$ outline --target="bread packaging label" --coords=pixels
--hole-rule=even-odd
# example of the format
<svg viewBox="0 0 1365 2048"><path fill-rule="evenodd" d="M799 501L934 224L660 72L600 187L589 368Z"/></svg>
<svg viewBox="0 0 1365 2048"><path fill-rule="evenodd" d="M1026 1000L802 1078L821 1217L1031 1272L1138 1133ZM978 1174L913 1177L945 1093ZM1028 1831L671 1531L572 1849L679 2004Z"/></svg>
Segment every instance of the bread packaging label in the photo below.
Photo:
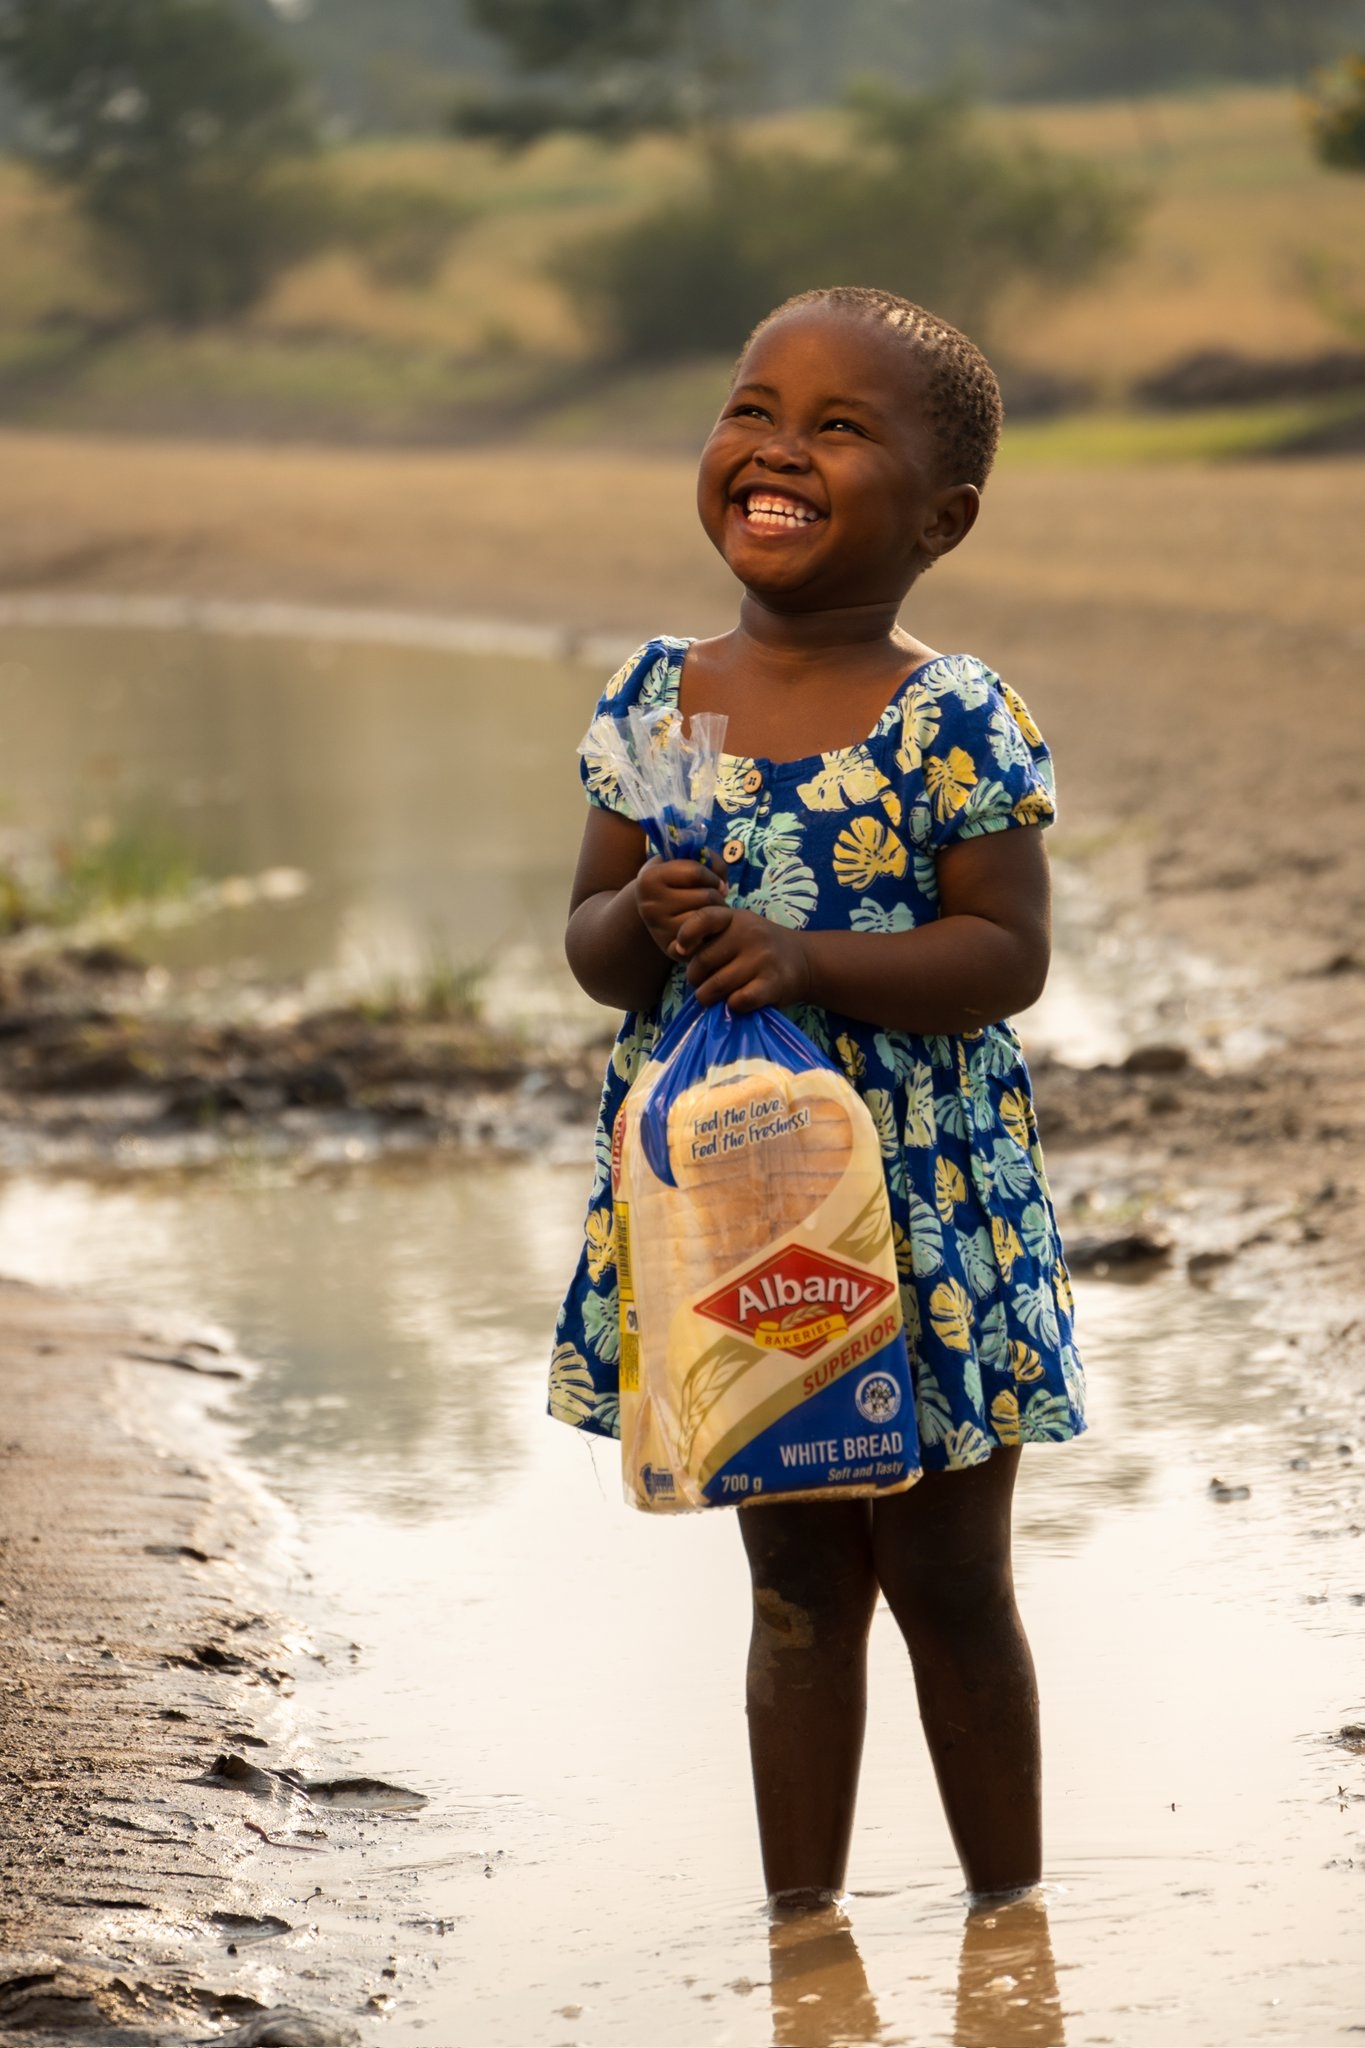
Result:
<svg viewBox="0 0 1365 2048"><path fill-rule="evenodd" d="M627 1500L644 1510L673 1511L783 1499L865 1497L904 1490L919 1475L918 1439L879 1139L871 1116L851 1086L785 1017L766 1011L740 1018L689 1003L632 1087L613 1132L613 1181L621 1328L620 1376L623 1477Z"/></svg>

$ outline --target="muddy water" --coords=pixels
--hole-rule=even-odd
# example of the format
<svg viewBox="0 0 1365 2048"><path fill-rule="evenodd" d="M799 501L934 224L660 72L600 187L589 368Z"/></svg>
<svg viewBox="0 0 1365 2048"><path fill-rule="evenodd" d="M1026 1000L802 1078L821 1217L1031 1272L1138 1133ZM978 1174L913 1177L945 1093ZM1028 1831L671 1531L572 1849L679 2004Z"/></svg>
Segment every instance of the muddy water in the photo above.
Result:
<svg viewBox="0 0 1365 2048"><path fill-rule="evenodd" d="M1329 1741L1342 1723L1365 1720L1358 1651L1365 1573L1352 1471L1318 1367L1251 1312L1170 1279L1081 1291L1095 1428L1081 1444L1024 1458L1019 1580L1043 1682L1048 1760L1049 1888L1043 1902L970 1919L919 1741L912 1686L888 1616L875 1623L872 1722L847 1913L770 1931L761 1908L741 1702L747 1597L732 1516L652 1523L621 1508L612 1457L542 1418L547 1332L574 1249L585 1175L545 1164L286 1178L241 1159L212 1177L125 1184L15 1177L0 1186L0 1269L221 1318L267 1363L231 1406L249 1459L298 1515L300 1568L287 1597L310 1617L328 1662L305 1667L303 1723L323 1730L312 1763L348 1763L430 1794L422 1818L380 1830L315 1909L342 1942L357 1913L389 1926L398 1960L386 2038L479 2044L952 2042L970 2048L1032 2043L1333 2043L1365 2018L1359 1926L1365 1762ZM170 825L212 874L305 871L307 893L142 935L157 957L208 975L361 984L442 957L492 961L498 999L575 1014L556 952L566 873L582 812L569 761L600 672L547 662L310 641L9 630L0 646L0 784L8 821L41 833L142 822ZM1140 1019L1133 991L1090 939L1083 888L1063 876L1062 955L1048 1008L1029 1028L1079 1058L1113 1057ZM516 791L499 778L515 730ZM1219 1502L1214 1476L1250 1492Z"/></svg>
<svg viewBox="0 0 1365 2048"><path fill-rule="evenodd" d="M12 1182L0 1195L0 1269L208 1311L231 1323L269 1362L234 1405L249 1457L299 1514L305 1577L293 1585L330 1654L307 1684L303 1715L324 1730L321 1754L429 1792L433 1805L328 1881L340 1939L349 1909L389 1917L400 1962L388 2038L481 2044L950 2042L980 2048L1026 2043L1328 2043L1365 2019L1360 1935L1363 1763L1327 1738L1361 1714L1358 1653L1365 1558L1343 1502L1348 1466L1331 1411L1315 1412L1294 1346L1180 1278L1082 1291L1095 1428L1080 1444L1026 1453L1020 1514L1020 1582L1046 1703L1050 1885L1044 1903L969 1920L918 1737L913 1691L889 1616L874 1625L872 1718L847 1914L770 1932L761 1910L740 1701L747 1599L732 1516L649 1522L620 1506L612 1457L541 1417L545 1338L579 1223L579 1172L532 1166L285 1182L251 1175L133 1190L76 1182ZM1251 1492L1220 1504L1208 1491L1214 1476Z"/></svg>

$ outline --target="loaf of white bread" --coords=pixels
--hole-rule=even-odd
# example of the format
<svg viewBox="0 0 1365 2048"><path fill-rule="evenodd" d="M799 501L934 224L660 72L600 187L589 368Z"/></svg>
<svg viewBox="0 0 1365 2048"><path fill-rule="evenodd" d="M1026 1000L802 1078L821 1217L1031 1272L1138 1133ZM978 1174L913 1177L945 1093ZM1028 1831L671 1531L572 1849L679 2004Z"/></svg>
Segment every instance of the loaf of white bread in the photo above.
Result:
<svg viewBox="0 0 1365 2048"><path fill-rule="evenodd" d="M643 1142L641 1121L660 1088L668 1097L673 1060L646 1065L619 1112L612 1151L620 1301L623 1480L628 1501L655 1512L810 1497L862 1497L903 1490L918 1474L918 1443L879 1139L870 1114L844 1077L819 1060L808 1065L746 1054L716 1066L667 1101L667 1162Z"/></svg>

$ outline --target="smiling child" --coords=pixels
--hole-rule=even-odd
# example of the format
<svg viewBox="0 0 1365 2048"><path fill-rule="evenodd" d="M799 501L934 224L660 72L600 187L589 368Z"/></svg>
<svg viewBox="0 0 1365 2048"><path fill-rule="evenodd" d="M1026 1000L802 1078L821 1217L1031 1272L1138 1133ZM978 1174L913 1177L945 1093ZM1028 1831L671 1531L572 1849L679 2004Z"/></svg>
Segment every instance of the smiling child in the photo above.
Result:
<svg viewBox="0 0 1365 2048"><path fill-rule="evenodd" d="M967 1884L979 1896L1028 1888L1041 1876L1040 1759L1036 1683L1011 1584L1011 1502L1022 1446L1072 1438L1083 1429L1083 1380L1072 1337L1071 1296L1037 1138L1027 1071L1008 1017L1038 998L1049 963L1049 889L1042 831L1055 813L1050 757L1023 702L973 655L937 653L900 626L900 610L920 575L971 533L998 439L1002 411L992 370L970 340L928 312L888 293L851 287L808 293L775 310L752 335L699 465L701 524L743 588L737 625L713 640L653 639L609 682L599 708L621 718L632 705L725 713L730 724L706 862L654 859L611 782L584 763L589 809L565 945L587 993L627 1012L607 1076L583 1255L561 1314L551 1378L550 1412L576 1426L615 1435L618 1335L609 1166L610 1133L624 1094L690 987L702 1004L782 1008L841 1067L869 1107L882 1140L925 1474L908 1493L872 1502L761 1503L738 1512L754 1590L747 1715L768 1893L788 1903L825 1902L844 1887L863 1736L867 1634L879 1594L886 1598L910 1650L925 1735Z"/></svg>

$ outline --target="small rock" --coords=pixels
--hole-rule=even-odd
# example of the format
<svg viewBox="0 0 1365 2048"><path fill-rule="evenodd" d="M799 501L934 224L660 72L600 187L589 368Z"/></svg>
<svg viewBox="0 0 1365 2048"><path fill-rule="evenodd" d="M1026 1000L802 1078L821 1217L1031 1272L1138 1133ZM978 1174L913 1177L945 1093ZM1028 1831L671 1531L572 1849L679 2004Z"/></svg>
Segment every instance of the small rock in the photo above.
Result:
<svg viewBox="0 0 1365 2048"><path fill-rule="evenodd" d="M1244 1484L1229 1484L1215 1477L1210 1480L1208 1490L1210 1497L1221 1503L1250 1498L1251 1488Z"/></svg>
<svg viewBox="0 0 1365 2048"><path fill-rule="evenodd" d="M1137 1228L1130 1231L1068 1239L1065 1248L1066 1263L1073 1272L1091 1271L1102 1277L1114 1266L1132 1269L1163 1264L1172 1256L1172 1242L1165 1234L1152 1229Z"/></svg>
<svg viewBox="0 0 1365 2048"><path fill-rule="evenodd" d="M1192 1064L1188 1050L1182 1046L1172 1043L1157 1042L1132 1048L1122 1063L1122 1071L1137 1075L1167 1075L1184 1071Z"/></svg>

